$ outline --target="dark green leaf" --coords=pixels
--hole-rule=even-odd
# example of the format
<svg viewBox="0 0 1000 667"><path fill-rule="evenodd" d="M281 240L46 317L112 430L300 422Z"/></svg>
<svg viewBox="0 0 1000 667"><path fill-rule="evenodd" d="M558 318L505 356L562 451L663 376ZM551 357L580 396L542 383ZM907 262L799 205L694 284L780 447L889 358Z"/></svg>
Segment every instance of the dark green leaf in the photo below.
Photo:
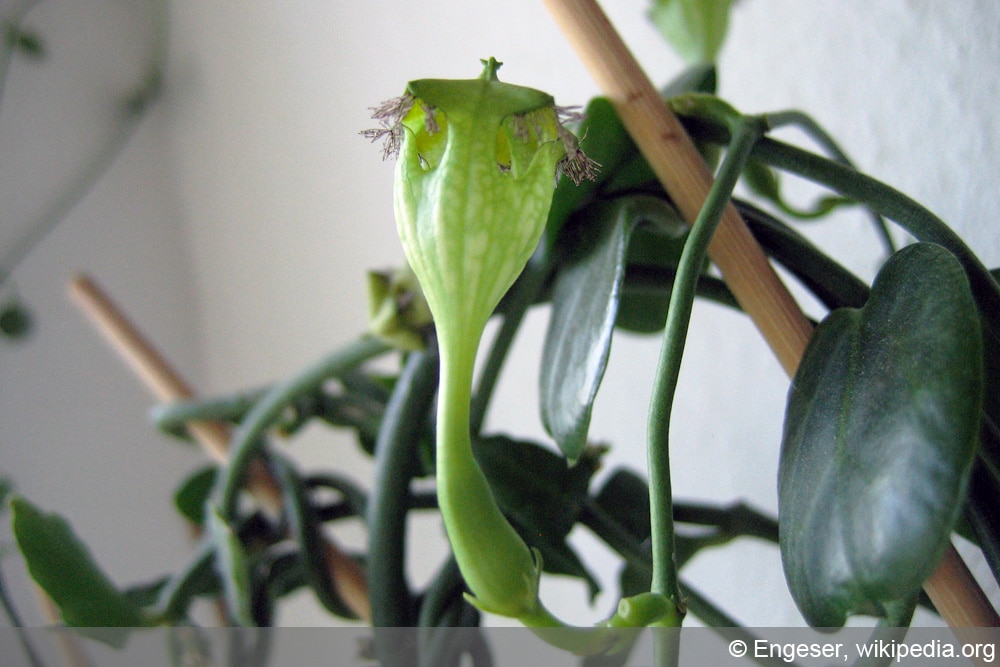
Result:
<svg viewBox="0 0 1000 667"><path fill-rule="evenodd" d="M66 625L81 627L136 627L145 624L140 611L103 573L84 544L79 540L66 520L57 515L43 512L23 498L15 497L11 500L13 533L32 577L57 606Z"/></svg>
<svg viewBox="0 0 1000 667"><path fill-rule="evenodd" d="M205 505L210 495L216 481L218 470L216 466L205 466L191 474L180 486L174 494L174 504L179 513L196 526L203 526L205 518Z"/></svg>
<svg viewBox="0 0 1000 667"><path fill-rule="evenodd" d="M629 239L633 226L626 215L627 205L605 205L589 227L594 235L592 247L560 271L556 279L552 297L552 313L544 347L540 381L541 414L544 425L569 460L576 460L584 451L593 403L606 367Z"/></svg>
<svg viewBox="0 0 1000 667"><path fill-rule="evenodd" d="M604 519L617 525L628 537L631 548L621 549L624 545L609 541L611 547L620 549L627 561L620 578L623 597L648 591L652 572L652 555L648 540L651 536L649 491L647 483L642 478L628 470L617 470L609 478L594 499L595 508L602 513ZM721 544L727 539L714 539L723 532L718 530L709 532L700 529L696 537L688 537L675 532L675 558L678 568L683 567L700 549ZM680 519L679 505L674 505L675 528Z"/></svg>
<svg viewBox="0 0 1000 667"><path fill-rule="evenodd" d="M558 540L549 535L533 535L536 541L535 547L542 556L543 568L546 573L579 578L587 584L589 598L591 603L600 592L600 584L593 575L586 567L576 552L564 539ZM524 534L525 539L533 536Z"/></svg>
<svg viewBox="0 0 1000 667"><path fill-rule="evenodd" d="M565 459L538 445L501 436L489 436L474 441L474 454L488 481L500 508L530 546L541 551L545 571L584 578L594 595L598 584L566 543L566 538L578 519L587 496L589 481L597 467L599 453L595 451L581 457L577 465L570 467Z"/></svg>
<svg viewBox="0 0 1000 667"><path fill-rule="evenodd" d="M682 234L686 229L671 205L662 199L637 195L591 206L585 217L566 230L566 244L573 254L556 276L552 296L552 314L544 348L540 382L541 412L544 425L570 461L577 460L585 447L593 402L606 368L617 313L629 242L633 230L641 222L649 222L651 227L671 235Z"/></svg>
<svg viewBox="0 0 1000 667"><path fill-rule="evenodd" d="M654 333L662 330L666 319L672 284L678 260L683 249L684 239L666 236L649 227L640 227L632 234L627 259L627 268L620 298L615 327L638 333ZM650 282L660 286L655 289L648 289Z"/></svg>
<svg viewBox="0 0 1000 667"><path fill-rule="evenodd" d="M599 196L651 191L662 195L662 189L647 162L630 136L611 102L601 96L590 101L584 112L584 119L575 132L581 139L581 149L601 166L596 179L576 185L568 179L560 179L550 210L546 236L550 244L556 241L563 226L571 215ZM701 64L686 69L665 87L662 94L667 97L689 92L715 93L717 72L712 64Z"/></svg>
<svg viewBox="0 0 1000 667"><path fill-rule="evenodd" d="M964 271L951 253L934 244L914 244L895 254L882 269L864 308L836 310L818 327L801 362L789 395L779 474L780 543L784 567L791 592L807 621L813 626L840 627L850 613L885 616L914 598L938 563L961 508L974 455L982 402L982 342L977 312Z"/></svg>
<svg viewBox="0 0 1000 667"><path fill-rule="evenodd" d="M594 499L596 504L639 542L648 539L651 533L650 522L650 505L648 484L642 477L628 470L618 469L610 475Z"/></svg>

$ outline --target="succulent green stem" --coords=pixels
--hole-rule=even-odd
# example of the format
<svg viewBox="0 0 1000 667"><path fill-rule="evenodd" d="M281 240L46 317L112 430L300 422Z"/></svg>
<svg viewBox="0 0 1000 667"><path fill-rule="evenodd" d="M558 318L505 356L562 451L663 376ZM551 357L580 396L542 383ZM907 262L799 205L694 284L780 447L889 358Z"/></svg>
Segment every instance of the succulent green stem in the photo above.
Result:
<svg viewBox="0 0 1000 667"><path fill-rule="evenodd" d="M537 583L541 568L536 558L500 511L488 483L473 456L469 427L472 378L477 345L458 340L448 344L441 340L441 384L438 408L437 471L439 504L458 564L474 596L474 603L485 611L518 618L535 614L537 605Z"/></svg>
<svg viewBox="0 0 1000 667"><path fill-rule="evenodd" d="M712 188L691 230L680 259L665 326L664 339L650 406L648 453L650 483L651 521L653 556L652 592L664 595L673 601L679 611L683 609L674 552L674 532L669 457L669 432L672 409L698 278L707 255L708 245L753 146L767 128L760 118L746 117L737 123L732 142Z"/></svg>

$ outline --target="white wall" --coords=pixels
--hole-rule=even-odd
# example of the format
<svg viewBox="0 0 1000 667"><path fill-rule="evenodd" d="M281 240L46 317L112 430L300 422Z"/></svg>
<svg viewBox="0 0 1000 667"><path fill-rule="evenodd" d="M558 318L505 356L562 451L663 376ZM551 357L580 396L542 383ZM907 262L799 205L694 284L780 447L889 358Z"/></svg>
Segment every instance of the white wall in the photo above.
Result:
<svg viewBox="0 0 1000 667"><path fill-rule="evenodd" d="M367 108L399 93L410 78L477 76L481 56L505 61L501 79L546 89L562 104L583 104L598 91L540 2L304 2L174 0L171 4L171 65L166 102L139 136L117 178L107 180L107 198L70 240L54 236L37 256L38 272L17 279L24 292L59 293L55 267L72 264L86 239L105 251L94 262L114 280L113 289L157 335L207 392L226 391L281 378L365 329L364 272L401 262L391 209L392 168L357 132L372 125ZM721 59L722 94L746 112L801 107L825 124L864 169L913 195L953 224L990 266L1000 265L997 189L1000 7L990 2L942 3L931 0L813 3L790 0L744 0L734 12L731 36ZM741 497L773 512L775 471L786 380L749 323L714 307L697 307L675 420L673 466L677 495L725 502ZM126 447L138 436L108 431L122 420L141 421L145 404L141 395L121 404L94 388L94 375L59 370L74 395L100 396L114 408L75 428L22 417L17 430L6 426L48 394L55 371L43 362L57 353L101 367L89 371L128 395L130 380L94 342L51 343L40 335L25 347L0 352L5 367L18 357L40 357L15 375L4 370L3 411L2 458L28 495L65 510L93 542L119 532L133 513L114 502L97 519L76 499L88 484L76 478L67 497L40 491L48 467L26 454L81 451L111 467L128 458L101 448ZM694 561L688 572L692 582L749 625L801 624L787 596L775 549L743 544ZM616 341L609 372L595 411L592 436L614 444L609 463L642 467L646 399L659 341L622 336ZM539 309L515 350L524 360L509 369L490 420L491 428L539 437L535 379L546 314ZM645 0L603 3L654 81L666 82L681 64L643 18ZM845 216L812 232L861 273L871 276L878 253L856 247L873 238L860 218ZM312 465L368 469L347 439L313 428L293 450ZM607 614L614 603L613 591L587 610L582 588L546 581L544 600L567 618L585 623ZM149 249L182 242L168 222L155 237L132 236L136 211L122 205L132 197L151 209L143 218L184 222L180 266L121 244ZM281 618L288 624L327 624L302 595ZM162 507L176 472L143 477L148 496ZM193 466L194 456L161 443L147 448L177 467ZM424 577L440 554L440 544L430 544L414 567L414 578ZM593 564L613 587L611 561L595 546ZM174 535L149 538L160 558ZM126 579L135 572L121 565L108 567ZM341 535L350 545L363 543L360 533ZM8 413L9 395L26 404ZM133 462L117 478L139 475ZM69 316L58 332L81 326ZM115 559L115 549L105 546L100 556ZM12 87L0 120L11 111ZM441 532L432 520L422 535Z"/></svg>
<svg viewBox="0 0 1000 667"><path fill-rule="evenodd" d="M110 292L184 374L198 381L198 335L193 317L194 294L172 172L166 160L169 133L161 107L144 120L119 158L49 236L14 270L13 284L34 315L34 335L23 343L0 342L0 475L11 477L20 493L45 509L66 515L111 576L123 584L147 580L180 567L190 551L185 532L170 504L173 485L201 461L200 455L152 431L146 418L151 399L65 296L65 282L80 270L87 271ZM0 256L50 209L121 127L116 117L122 100L141 84L157 48L164 48L164 6L157 1L97 0L88 3L42 2L28 15L26 24L42 35L49 55L39 64L16 58L11 66L0 113ZM18 556L11 554L2 561L3 572L27 622L41 624L32 589ZM9 513L4 514L0 542L10 544ZM6 19L13 3L0 5Z"/></svg>

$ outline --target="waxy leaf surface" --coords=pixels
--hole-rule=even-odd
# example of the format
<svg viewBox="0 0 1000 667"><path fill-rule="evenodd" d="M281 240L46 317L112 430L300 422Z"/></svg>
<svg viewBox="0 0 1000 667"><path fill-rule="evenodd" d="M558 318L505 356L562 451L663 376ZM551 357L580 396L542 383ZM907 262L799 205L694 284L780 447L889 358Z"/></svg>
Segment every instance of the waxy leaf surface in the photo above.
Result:
<svg viewBox="0 0 1000 667"><path fill-rule="evenodd" d="M584 450L594 400L607 365L613 330L616 323L631 234L638 224L645 222L660 233L678 237L687 229L673 207L664 200L649 196L630 196L593 206L588 216L566 232L579 234L579 242L569 244L576 248L576 254L565 264L555 280L552 299L552 315L545 343L540 381L541 412L544 425L569 460L575 461Z"/></svg>
<svg viewBox="0 0 1000 667"><path fill-rule="evenodd" d="M818 627L839 627L853 614L889 616L910 603L939 562L963 503L976 445L982 402L982 347L979 320L964 271L951 253L934 244L914 244L895 254L882 269L864 308L835 310L815 331L789 393L779 472L780 548L789 589L808 623Z"/></svg>
<svg viewBox="0 0 1000 667"><path fill-rule="evenodd" d="M69 626L82 627L132 627L144 625L144 620L138 608L107 577L65 519L58 515L44 512L23 498L16 497L11 501L13 532L32 578L48 595L59 609L63 621Z"/></svg>

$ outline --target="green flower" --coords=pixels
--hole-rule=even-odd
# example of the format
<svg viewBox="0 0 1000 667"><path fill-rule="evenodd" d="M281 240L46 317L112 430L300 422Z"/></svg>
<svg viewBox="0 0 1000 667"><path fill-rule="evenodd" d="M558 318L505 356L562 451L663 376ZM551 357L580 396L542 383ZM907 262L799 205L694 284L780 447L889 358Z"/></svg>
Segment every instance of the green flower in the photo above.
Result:
<svg viewBox="0 0 1000 667"><path fill-rule="evenodd" d="M469 429L469 412L474 362L483 330L495 307L523 269L544 231L557 179L563 173L576 182L593 176L596 165L580 152L576 138L562 125L568 114L555 106L552 97L541 91L500 82L495 74L501 64L491 57L478 80L421 80L410 82L404 95L373 109L382 127L363 133L373 140L383 139L386 157L398 155L394 191L397 228L408 261L420 284L434 319L441 359L441 386L438 406L437 473L439 503L453 551L476 604L488 611L521 619L527 624L554 624L537 599L540 562L499 511L486 480L473 457Z"/></svg>
<svg viewBox="0 0 1000 667"><path fill-rule="evenodd" d="M469 80L418 80L409 83L405 94L374 109L374 116L384 127L364 133L374 139L383 139L386 157L398 155L395 184L395 209L399 234L408 258L434 313L439 336L454 328L467 332L485 323L498 302L522 270L543 232L558 175L563 173L576 182L593 176L595 166L579 149L576 139L562 124L568 112L555 106L552 97L540 91L497 81L496 72L501 64L490 58L480 78Z"/></svg>

